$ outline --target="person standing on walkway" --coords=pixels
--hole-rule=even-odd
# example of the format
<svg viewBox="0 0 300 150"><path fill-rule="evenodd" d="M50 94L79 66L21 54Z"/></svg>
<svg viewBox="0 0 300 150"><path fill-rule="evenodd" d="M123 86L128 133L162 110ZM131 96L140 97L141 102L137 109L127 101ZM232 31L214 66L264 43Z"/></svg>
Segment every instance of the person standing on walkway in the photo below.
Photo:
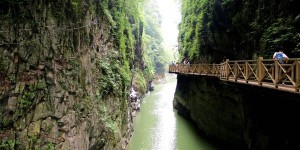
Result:
<svg viewBox="0 0 300 150"><path fill-rule="evenodd" d="M273 55L273 59L275 60L279 60L277 61L281 64L283 64L287 63L287 62L289 58L285 53L284 54L282 49L278 50L280 51L274 53ZM284 85L286 81L286 76L285 79L282 80L282 84ZM277 77L281 76L281 72L282 71L278 72L276 76L279 76Z"/></svg>
<svg viewBox="0 0 300 150"><path fill-rule="evenodd" d="M279 51L274 53L273 55L273 59L276 60L278 60L280 64L288 63L287 62L287 61L289 58L285 53L284 54L282 49L280 50ZM285 59L285 63L284 61Z"/></svg>

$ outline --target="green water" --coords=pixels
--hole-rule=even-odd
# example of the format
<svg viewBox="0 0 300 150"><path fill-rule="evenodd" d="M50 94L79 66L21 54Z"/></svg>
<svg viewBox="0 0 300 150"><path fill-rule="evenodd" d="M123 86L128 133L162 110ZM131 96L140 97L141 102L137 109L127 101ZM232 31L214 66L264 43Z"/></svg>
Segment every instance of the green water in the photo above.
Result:
<svg viewBox="0 0 300 150"><path fill-rule="evenodd" d="M128 146L128 150L217 150L213 145L209 143L199 135L193 125L192 125L186 120L180 116L177 115L176 110L173 109L173 99L176 86L176 76L174 77L168 78L166 83L158 85L155 85L154 91L147 95L142 101L141 107L141 111L137 113L136 117L134 119L134 133Z"/></svg>

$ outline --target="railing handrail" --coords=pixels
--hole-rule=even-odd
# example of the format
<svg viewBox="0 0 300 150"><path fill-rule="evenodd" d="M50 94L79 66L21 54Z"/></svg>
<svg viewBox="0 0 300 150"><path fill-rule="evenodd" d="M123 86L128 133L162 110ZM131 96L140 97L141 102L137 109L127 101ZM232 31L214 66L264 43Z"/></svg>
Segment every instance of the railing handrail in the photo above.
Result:
<svg viewBox="0 0 300 150"><path fill-rule="evenodd" d="M216 64L173 64L169 66L169 73L176 73L189 74L211 76L216 76L223 80L235 81L236 82L241 81L245 81L245 83L256 83L260 86L266 85L271 86L277 89L280 87L284 87L285 88L279 88L283 90L289 89L293 89L293 91L299 93L300 79L300 58L289 58L286 64L280 64L278 60L268 59L264 59L260 57L256 60L235 60L231 61L228 59L222 63ZM283 86L280 84L285 81L288 85Z"/></svg>

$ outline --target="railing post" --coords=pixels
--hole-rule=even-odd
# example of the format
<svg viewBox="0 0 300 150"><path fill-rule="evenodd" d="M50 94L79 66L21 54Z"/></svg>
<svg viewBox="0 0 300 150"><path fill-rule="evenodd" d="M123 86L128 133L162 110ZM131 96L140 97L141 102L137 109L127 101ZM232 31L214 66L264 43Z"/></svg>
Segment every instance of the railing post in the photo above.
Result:
<svg viewBox="0 0 300 150"><path fill-rule="evenodd" d="M222 64L221 62L220 71L220 76L223 80L225 78L226 80L226 68L225 70L226 66L226 64L224 61Z"/></svg>
<svg viewBox="0 0 300 150"><path fill-rule="evenodd" d="M239 72L238 67L238 63L236 60L233 67L234 73L234 77L235 81L237 81Z"/></svg>
<svg viewBox="0 0 300 150"><path fill-rule="evenodd" d="M212 68L212 75L215 76L215 63L213 63Z"/></svg>
<svg viewBox="0 0 300 150"><path fill-rule="evenodd" d="M295 89L296 92L299 92L300 80L300 65L299 61L297 61L296 66L296 73L295 77L296 75L295 80L296 84Z"/></svg>
<svg viewBox="0 0 300 150"><path fill-rule="evenodd" d="M249 71L250 73L249 68L248 64L249 66L249 64L247 60L244 65L245 65L245 73L246 79L245 77L246 83L248 83L249 77Z"/></svg>
<svg viewBox="0 0 300 150"><path fill-rule="evenodd" d="M225 65L225 69L226 73L225 71L226 75L226 80L229 80L229 76L230 72L228 65L229 65L229 59L226 59Z"/></svg>
<svg viewBox="0 0 300 150"><path fill-rule="evenodd" d="M221 62L218 66L219 78L222 79L223 78L224 64L222 63Z"/></svg>
<svg viewBox="0 0 300 150"><path fill-rule="evenodd" d="M278 85L277 85L279 82L279 77L280 73L279 70L280 72L279 65L276 60L274 60L275 66L275 70L274 68L275 72L274 70L275 78L275 87L278 88Z"/></svg>
<svg viewBox="0 0 300 150"><path fill-rule="evenodd" d="M258 60L257 64L258 68L258 80L257 78L258 82L258 85L262 86L260 85L262 85L261 81L262 81L264 75L263 68L263 64L262 63L263 57L259 57Z"/></svg>

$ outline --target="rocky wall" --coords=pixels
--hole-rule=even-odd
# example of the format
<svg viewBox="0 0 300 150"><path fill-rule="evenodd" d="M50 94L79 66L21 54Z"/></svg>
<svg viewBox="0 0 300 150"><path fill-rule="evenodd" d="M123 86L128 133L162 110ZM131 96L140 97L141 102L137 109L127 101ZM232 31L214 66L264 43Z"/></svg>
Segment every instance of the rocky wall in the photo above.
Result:
<svg viewBox="0 0 300 150"><path fill-rule="evenodd" d="M94 4L90 1L81 2L80 7L75 2L71 3L62 1L39 1L20 1L16 2L4 1L0 3L1 10L0 33L0 143L0 149L53 149L74 150L97 149L125 149L132 132L132 116L129 101L129 85L125 83L123 67L119 57L118 44L115 40L113 30L114 26L110 22L108 15L98 3ZM71 12L79 12L76 17ZM71 10L75 8L79 10Z"/></svg>
<svg viewBox="0 0 300 150"><path fill-rule="evenodd" d="M219 78L214 77L178 75L177 86L174 99L174 106L178 111L179 114L188 118L198 126L200 133L215 142L222 150L225 146L234 149L249 149L253 150L270 149L290 149L293 147L300 147L297 143L300 130L298 127L300 124L297 120L300 116L300 107L299 94L289 93L271 89L219 80Z"/></svg>

